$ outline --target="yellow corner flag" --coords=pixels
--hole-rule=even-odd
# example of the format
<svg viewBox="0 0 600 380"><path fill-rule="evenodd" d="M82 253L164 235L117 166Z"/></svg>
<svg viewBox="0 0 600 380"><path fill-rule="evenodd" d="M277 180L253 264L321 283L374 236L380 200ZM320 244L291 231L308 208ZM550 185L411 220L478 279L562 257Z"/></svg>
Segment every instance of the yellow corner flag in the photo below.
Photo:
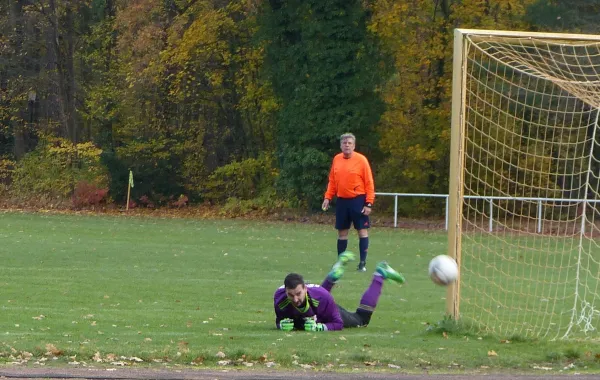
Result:
<svg viewBox="0 0 600 380"><path fill-rule="evenodd" d="M134 186L133 178L133 174L131 170L130 169L129 176L129 180L127 192L127 203L126 208L127 212L129 210L130 196L130 191Z"/></svg>

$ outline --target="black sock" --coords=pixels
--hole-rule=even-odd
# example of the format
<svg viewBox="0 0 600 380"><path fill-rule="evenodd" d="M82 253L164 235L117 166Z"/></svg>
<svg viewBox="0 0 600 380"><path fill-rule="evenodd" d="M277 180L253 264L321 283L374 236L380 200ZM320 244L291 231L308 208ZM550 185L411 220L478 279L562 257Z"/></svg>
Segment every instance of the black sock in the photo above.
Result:
<svg viewBox="0 0 600 380"><path fill-rule="evenodd" d="M359 239L360 261L362 262L366 262L368 250L369 242L369 238L367 237L362 237L360 238Z"/></svg>
<svg viewBox="0 0 600 380"><path fill-rule="evenodd" d="M338 255L342 253L347 250L348 240L346 239L338 239L337 242L337 249Z"/></svg>

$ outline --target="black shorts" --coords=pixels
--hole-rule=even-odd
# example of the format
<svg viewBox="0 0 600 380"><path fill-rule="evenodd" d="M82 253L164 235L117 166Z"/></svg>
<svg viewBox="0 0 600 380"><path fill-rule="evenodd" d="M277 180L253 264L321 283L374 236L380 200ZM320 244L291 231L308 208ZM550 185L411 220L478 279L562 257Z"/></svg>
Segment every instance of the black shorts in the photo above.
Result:
<svg viewBox="0 0 600 380"><path fill-rule="evenodd" d="M352 224L356 230L368 229L370 226L370 221L368 216L362 213L366 200L366 195L360 195L354 198L337 198L336 205L336 221L335 228L338 230L342 230L349 229Z"/></svg>
<svg viewBox="0 0 600 380"><path fill-rule="evenodd" d="M361 312L357 310L357 312L350 312L338 305L337 305L342 319L344 328L359 327L367 326L369 324L372 313L368 312Z"/></svg>

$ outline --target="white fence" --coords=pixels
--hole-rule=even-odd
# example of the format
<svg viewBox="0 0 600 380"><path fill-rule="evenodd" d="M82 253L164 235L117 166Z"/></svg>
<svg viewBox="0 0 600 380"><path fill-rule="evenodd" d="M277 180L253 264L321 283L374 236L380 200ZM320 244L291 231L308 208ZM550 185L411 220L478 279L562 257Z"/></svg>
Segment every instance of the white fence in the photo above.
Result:
<svg viewBox="0 0 600 380"><path fill-rule="evenodd" d="M491 196L463 196L467 199L481 199L489 202L489 215L492 216L494 209L494 200L505 200L528 201L537 201L537 231L539 234L542 230L542 222L543 202L562 202L579 203L583 202L592 203L599 203L600 200L592 199L578 199L556 198L515 197ZM409 193L394 193L376 192L376 196L394 196L394 227L397 227L398 209L398 197L420 197L441 198L445 198L445 229L448 230L448 210L449 206L448 202L449 194L443 194ZM489 232L493 232L493 217L490 217L488 228Z"/></svg>

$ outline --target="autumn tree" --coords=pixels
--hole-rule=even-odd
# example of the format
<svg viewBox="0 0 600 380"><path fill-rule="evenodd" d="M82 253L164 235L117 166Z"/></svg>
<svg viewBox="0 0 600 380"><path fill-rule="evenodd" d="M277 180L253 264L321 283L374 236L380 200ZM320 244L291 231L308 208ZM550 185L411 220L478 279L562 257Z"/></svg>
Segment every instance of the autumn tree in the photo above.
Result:
<svg viewBox="0 0 600 380"><path fill-rule="evenodd" d="M386 157L377 174L376 180L380 191L439 193L447 193L449 160L453 32L455 27L469 28L522 30L528 28L523 19L526 6L533 1L497 0L484 2L476 0L452 1L407 0L402 2L383 0L373 3L374 16L369 26L385 43L394 56L395 72L384 88L386 110L378 127L381 137L379 144ZM405 203L407 212L415 214L438 213L444 208L436 199L412 200Z"/></svg>
<svg viewBox="0 0 600 380"><path fill-rule="evenodd" d="M261 47L252 45L256 9L252 1L244 0L228 2L206 0L200 1L165 2L154 0L135 0L117 14L115 23L118 34L117 49L120 61L118 74L120 78L119 125L114 129L117 157L137 173L141 183L136 189L137 194L174 194L185 191L201 197L204 185L211 173L222 166L273 151L273 130L270 116L275 105L266 83L259 78L258 73L262 60Z"/></svg>

